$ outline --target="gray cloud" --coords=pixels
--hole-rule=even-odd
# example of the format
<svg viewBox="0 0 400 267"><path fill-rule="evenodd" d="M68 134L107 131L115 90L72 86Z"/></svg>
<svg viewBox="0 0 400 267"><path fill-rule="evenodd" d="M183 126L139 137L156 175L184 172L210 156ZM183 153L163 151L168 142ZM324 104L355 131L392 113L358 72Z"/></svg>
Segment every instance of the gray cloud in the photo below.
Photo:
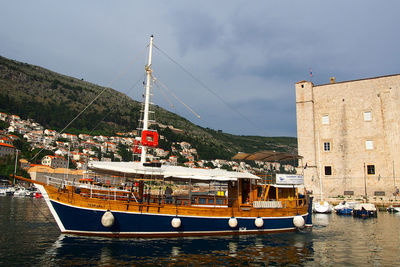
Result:
<svg viewBox="0 0 400 267"><path fill-rule="evenodd" d="M398 33L400 1L345 0L332 1L203 1L199 2L167 1L138 2L126 1L80 1L76 0L60 2L51 0L33 1L0 1L0 54L10 58L45 67L58 72L80 78L125 92L142 77L146 56L143 50L151 34L155 34L155 43L211 89L212 93L200 85L156 50L153 63L156 76L184 101L202 115L201 121L194 117L178 103L172 110L159 95L154 99L156 103L189 119L199 125L237 134L296 136L295 94L294 85L299 80L310 79L309 68L313 71L312 81L317 84L326 83L332 75L339 81L399 73L400 55L398 48L400 44ZM128 94L137 99L140 95L141 87L137 86ZM130 70L111 84L114 78L126 69ZM216 92L229 105L227 106L212 94ZM243 114L255 123L249 122L236 113Z"/></svg>

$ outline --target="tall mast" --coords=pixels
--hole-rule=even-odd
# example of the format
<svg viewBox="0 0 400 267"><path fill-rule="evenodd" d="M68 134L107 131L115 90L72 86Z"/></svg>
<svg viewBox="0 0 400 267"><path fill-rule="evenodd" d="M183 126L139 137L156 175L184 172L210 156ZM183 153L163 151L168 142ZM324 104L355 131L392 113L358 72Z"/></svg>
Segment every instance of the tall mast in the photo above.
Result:
<svg viewBox="0 0 400 267"><path fill-rule="evenodd" d="M151 35L150 40L149 48L148 63L145 67L146 73L146 83L145 98L144 109L143 126L142 133L148 130L149 112L150 99L151 81L151 76L152 72L151 68L152 58L153 38L153 35ZM142 145L141 159L141 163L147 162L146 161L147 147L143 146Z"/></svg>

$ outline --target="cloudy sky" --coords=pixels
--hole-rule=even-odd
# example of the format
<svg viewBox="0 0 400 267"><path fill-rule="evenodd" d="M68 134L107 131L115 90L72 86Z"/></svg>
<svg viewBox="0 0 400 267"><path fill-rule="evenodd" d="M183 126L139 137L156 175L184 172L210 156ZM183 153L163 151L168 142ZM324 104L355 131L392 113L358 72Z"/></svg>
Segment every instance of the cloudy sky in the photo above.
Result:
<svg viewBox="0 0 400 267"><path fill-rule="evenodd" d="M315 84L327 84L333 75L337 81L342 81L400 73L400 1L339 0L333 1L295 1L291 0L265 1L176 1L70 0L66 1L44 0L0 0L0 56L44 67L57 72L116 89L127 94L135 100L141 100L146 48L150 35L154 35L156 48L153 55L153 67L155 78L201 116L200 120L171 96L162 97L168 91L155 88L155 103L190 120L196 124L229 133L245 135L280 136L296 136L295 82L311 79ZM310 78L310 67L313 73Z"/></svg>

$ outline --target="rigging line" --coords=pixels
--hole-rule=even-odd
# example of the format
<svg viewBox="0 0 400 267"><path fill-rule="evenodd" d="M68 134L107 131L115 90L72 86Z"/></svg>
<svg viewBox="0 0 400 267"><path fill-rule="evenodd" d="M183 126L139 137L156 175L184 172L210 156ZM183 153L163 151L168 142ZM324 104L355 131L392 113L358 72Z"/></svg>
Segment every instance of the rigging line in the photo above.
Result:
<svg viewBox="0 0 400 267"><path fill-rule="evenodd" d="M172 102L169 98L165 93L165 92L159 85L159 84L155 82L156 80L153 76L153 80L155 84L162 94L169 104L172 109L174 106Z"/></svg>
<svg viewBox="0 0 400 267"><path fill-rule="evenodd" d="M131 65L136 62L140 55L143 54L149 45L146 45L136 57L131 62L125 69L115 76L115 78L110 82L108 87L106 86L82 111L78 113L78 115L73 118L58 134L57 136L59 136L78 118L98 99L107 89L110 89L111 85L116 81L124 74L130 69ZM39 153L41 153L44 149L44 147L32 157L31 160L37 157Z"/></svg>
<svg viewBox="0 0 400 267"><path fill-rule="evenodd" d="M48 219L48 218L41 210L34 202L33 198L31 198L31 202L37 211L39 211L39 212L47 222L48 222L57 229L59 228L53 223L55 222Z"/></svg>
<svg viewBox="0 0 400 267"><path fill-rule="evenodd" d="M107 86L90 102L75 118L62 129L60 133L61 133L67 129L75 120L95 102L107 89L111 89L111 85L116 81L125 73L128 71L133 63L137 61L135 60L140 56L138 55L131 63L131 64L118 74L116 76L109 84L109 86ZM147 47L147 45L141 52L140 54L142 54Z"/></svg>
<svg viewBox="0 0 400 267"><path fill-rule="evenodd" d="M196 77L190 72L181 65L162 50L154 44L152 45L158 50L165 56L179 67L187 74L193 79L198 82L198 83L212 94L215 96L230 109L236 113L247 121L251 124L257 129L267 134L264 130L259 127L258 126L258 125L247 117L245 115L234 108L220 96L216 93L204 83Z"/></svg>
<svg viewBox="0 0 400 267"><path fill-rule="evenodd" d="M94 131L104 120L111 112L111 109L97 124L90 132L89 135L91 135ZM131 91L142 79L142 77L136 81L134 85L133 85L128 89L126 93L124 91L123 94L124 92L127 96Z"/></svg>
<svg viewBox="0 0 400 267"><path fill-rule="evenodd" d="M197 117L200 119L200 115L199 115L192 109L179 98L171 91L168 88L168 87L156 78L153 75L153 79L159 83L160 83L162 87L163 87L175 98L182 104L191 112Z"/></svg>

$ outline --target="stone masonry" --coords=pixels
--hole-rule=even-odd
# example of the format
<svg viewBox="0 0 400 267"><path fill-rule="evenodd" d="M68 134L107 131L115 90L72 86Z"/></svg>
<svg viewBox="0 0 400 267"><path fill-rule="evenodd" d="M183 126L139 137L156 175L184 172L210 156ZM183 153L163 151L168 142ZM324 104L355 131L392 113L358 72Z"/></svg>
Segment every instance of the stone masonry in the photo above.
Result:
<svg viewBox="0 0 400 267"><path fill-rule="evenodd" d="M394 196L400 184L400 74L342 82L335 82L335 78L331 78L331 83L315 86L312 82L304 81L296 83L296 97L298 150L300 155L304 157L302 165L298 168L298 172L304 172L305 183L308 190L312 190L314 195L321 196L321 188L324 197L335 197L347 195L390 198Z"/></svg>

